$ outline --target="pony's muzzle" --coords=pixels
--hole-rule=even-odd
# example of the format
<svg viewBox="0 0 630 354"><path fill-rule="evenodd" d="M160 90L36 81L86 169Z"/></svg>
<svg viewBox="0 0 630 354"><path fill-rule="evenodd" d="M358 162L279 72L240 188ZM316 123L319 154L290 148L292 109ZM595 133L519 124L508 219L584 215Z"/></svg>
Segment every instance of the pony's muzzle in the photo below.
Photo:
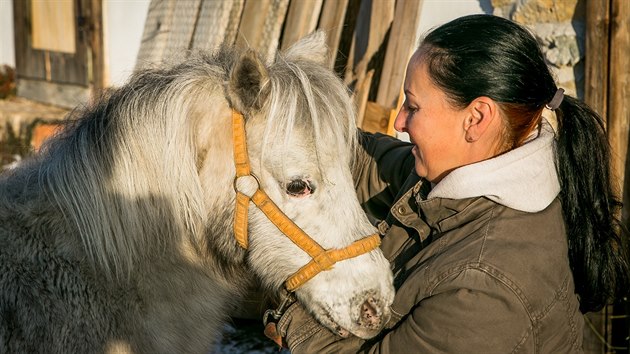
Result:
<svg viewBox="0 0 630 354"><path fill-rule="evenodd" d="M353 331L353 334L361 338L368 339L377 335L384 327L391 317L391 312L388 305L381 301L377 300L378 298L374 296L369 296L366 300L355 306L359 306L359 315L357 321L357 328Z"/></svg>

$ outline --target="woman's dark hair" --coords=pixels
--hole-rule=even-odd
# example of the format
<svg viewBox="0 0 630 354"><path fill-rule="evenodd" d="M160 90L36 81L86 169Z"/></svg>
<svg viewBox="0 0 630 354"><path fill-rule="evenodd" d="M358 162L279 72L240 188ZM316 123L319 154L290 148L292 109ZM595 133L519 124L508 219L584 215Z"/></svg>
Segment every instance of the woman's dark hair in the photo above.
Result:
<svg viewBox="0 0 630 354"><path fill-rule="evenodd" d="M503 18L487 15L471 15L454 20L431 31L423 40L418 50L433 82L442 89L455 107L464 108L479 96L487 96L496 101L506 117L505 140L508 149L520 146L541 121L541 111L558 90L535 37L520 25ZM567 232L570 263L582 312L599 310L609 302L628 293L630 281L627 249L622 241L623 229L618 220L621 205L612 186L610 168L610 147L601 118L585 104L574 98L566 96L556 111L559 123L559 130L556 150L557 160L556 164L561 187L560 195Z"/></svg>

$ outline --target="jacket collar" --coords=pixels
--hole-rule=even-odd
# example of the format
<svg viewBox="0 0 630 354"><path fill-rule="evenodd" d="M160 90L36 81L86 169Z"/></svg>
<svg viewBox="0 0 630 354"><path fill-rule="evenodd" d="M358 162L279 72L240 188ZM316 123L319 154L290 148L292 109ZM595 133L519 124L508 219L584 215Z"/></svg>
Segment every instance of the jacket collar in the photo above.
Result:
<svg viewBox="0 0 630 354"><path fill-rule="evenodd" d="M551 127L544 119L538 136L520 147L493 158L459 168L452 171L432 189L427 198L429 200L436 198L459 199L479 197L485 197L499 204L518 210L528 212L536 212L546 209L560 192L560 186L556 172L554 146L555 136Z"/></svg>

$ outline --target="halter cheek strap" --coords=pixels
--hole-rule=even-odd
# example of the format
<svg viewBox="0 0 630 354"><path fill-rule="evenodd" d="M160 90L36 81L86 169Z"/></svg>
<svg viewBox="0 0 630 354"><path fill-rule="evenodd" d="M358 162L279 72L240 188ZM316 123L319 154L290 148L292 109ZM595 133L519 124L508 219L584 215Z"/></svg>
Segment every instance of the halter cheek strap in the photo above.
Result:
<svg viewBox="0 0 630 354"><path fill-rule="evenodd" d="M236 192L236 198L234 232L236 241L244 249L248 249L248 236L247 231L249 201L253 202L282 233L313 259L288 278L284 285L287 291L292 292L319 273L330 269L337 262L369 252L377 248L380 244L380 238L378 234L370 235L351 244L344 248L327 250L323 248L282 212L261 188L259 180L251 171L247 151L244 119L241 114L232 110L234 156L236 171L236 176L234 182L234 188Z"/></svg>

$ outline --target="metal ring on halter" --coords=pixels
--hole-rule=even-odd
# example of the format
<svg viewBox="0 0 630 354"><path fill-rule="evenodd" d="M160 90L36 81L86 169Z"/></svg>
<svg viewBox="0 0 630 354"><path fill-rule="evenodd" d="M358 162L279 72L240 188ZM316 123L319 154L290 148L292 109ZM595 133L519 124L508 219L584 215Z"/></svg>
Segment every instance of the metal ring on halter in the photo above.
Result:
<svg viewBox="0 0 630 354"><path fill-rule="evenodd" d="M253 177L257 184L257 186L255 190L259 190L261 186L260 180L259 179L255 174L251 173L247 174L249 175L235 176L235 177L233 181L233 187L235 191L235 192L244 194L248 196L248 197L252 197L253 194L254 193L251 193L252 195L249 195L238 189L237 185L237 181L239 178L246 177Z"/></svg>

